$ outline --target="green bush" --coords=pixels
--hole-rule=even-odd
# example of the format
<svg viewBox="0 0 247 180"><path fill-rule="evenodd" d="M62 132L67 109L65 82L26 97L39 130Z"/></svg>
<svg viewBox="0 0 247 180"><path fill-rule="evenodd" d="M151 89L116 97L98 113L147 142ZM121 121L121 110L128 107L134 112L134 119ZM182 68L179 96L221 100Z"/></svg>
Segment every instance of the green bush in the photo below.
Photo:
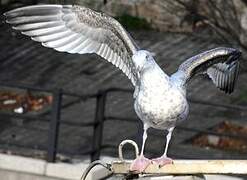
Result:
<svg viewBox="0 0 247 180"><path fill-rule="evenodd" d="M131 16L126 14L121 16L116 17L116 18L126 29L135 30L149 30L151 29L151 25L144 19L137 17Z"/></svg>

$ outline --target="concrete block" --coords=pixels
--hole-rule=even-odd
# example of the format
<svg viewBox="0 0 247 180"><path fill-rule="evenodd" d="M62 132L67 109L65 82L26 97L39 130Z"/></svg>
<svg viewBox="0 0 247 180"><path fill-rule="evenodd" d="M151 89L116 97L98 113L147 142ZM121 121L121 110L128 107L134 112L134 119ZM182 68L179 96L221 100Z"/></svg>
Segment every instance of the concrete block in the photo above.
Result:
<svg viewBox="0 0 247 180"><path fill-rule="evenodd" d="M80 179L81 176L84 171L87 167L89 165L80 163L76 164L72 164L58 163L47 163L47 165L45 175L50 177L54 177L67 179L76 180Z"/></svg>
<svg viewBox="0 0 247 180"><path fill-rule="evenodd" d="M4 169L14 171L24 172L34 174L43 175L45 171L46 163L44 160L40 160L28 158L17 156L11 155L0 154L0 169Z"/></svg>
<svg viewBox="0 0 247 180"><path fill-rule="evenodd" d="M51 177L37 175L25 173L17 172L13 171L3 170L0 169L0 179L3 180L62 180L60 179L59 179Z"/></svg>

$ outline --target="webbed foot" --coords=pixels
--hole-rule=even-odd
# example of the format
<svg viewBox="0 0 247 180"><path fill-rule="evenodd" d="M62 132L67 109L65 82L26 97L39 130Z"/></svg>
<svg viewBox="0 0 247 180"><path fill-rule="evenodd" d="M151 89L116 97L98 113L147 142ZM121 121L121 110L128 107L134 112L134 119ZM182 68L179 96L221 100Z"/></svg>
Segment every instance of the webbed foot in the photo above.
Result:
<svg viewBox="0 0 247 180"><path fill-rule="evenodd" d="M148 166L149 165L151 164L151 160L147 158L144 157L144 156L140 156L136 158L132 163L130 167L130 171L136 171L140 173L144 171Z"/></svg>
<svg viewBox="0 0 247 180"><path fill-rule="evenodd" d="M152 163L158 164L160 167L164 166L168 164L173 164L173 160L170 158L163 156L161 156L161 157L153 159L152 158Z"/></svg>

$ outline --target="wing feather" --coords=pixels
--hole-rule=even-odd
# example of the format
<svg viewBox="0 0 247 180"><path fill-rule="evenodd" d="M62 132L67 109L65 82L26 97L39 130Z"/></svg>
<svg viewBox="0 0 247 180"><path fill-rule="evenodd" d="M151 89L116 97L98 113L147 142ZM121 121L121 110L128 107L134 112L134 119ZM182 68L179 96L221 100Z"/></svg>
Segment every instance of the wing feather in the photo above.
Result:
<svg viewBox="0 0 247 180"><path fill-rule="evenodd" d="M239 63L240 56L241 54L238 50L230 48L225 48L221 47L207 51L191 58L187 60L179 66L179 68L177 72L173 74L171 78L178 82L179 86L183 86L187 84L194 76L201 74L207 74L211 78L213 82L216 86L218 88L226 93L232 93L234 89L238 75Z"/></svg>
<svg viewBox="0 0 247 180"><path fill-rule="evenodd" d="M32 40L43 43L44 42L53 41L58 40L67 36L71 35L71 32L68 30L54 34L45 35L39 36L35 36L31 37Z"/></svg>
<svg viewBox="0 0 247 180"><path fill-rule="evenodd" d="M60 26L51 27L47 28L43 28L31 30L21 32L25 35L30 36L37 36L48 35L56 33L62 32L67 30L68 29L63 26L65 25L62 25Z"/></svg>
<svg viewBox="0 0 247 180"><path fill-rule="evenodd" d="M8 23L11 24L27 24L41 22L50 22L57 21L61 19L61 12L60 14L52 15L35 16L28 16L16 17L5 21Z"/></svg>
<svg viewBox="0 0 247 180"><path fill-rule="evenodd" d="M104 44L101 44L99 49L98 49L96 53L98 54L102 54L104 49Z"/></svg>
<svg viewBox="0 0 247 180"><path fill-rule="evenodd" d="M5 13L7 23L13 25L13 28L20 31L24 34L31 37L35 41L41 42L43 46L53 48L58 51L81 54L90 53L95 53L104 58L118 67L129 77L135 86L136 80L136 72L134 64L132 61L132 56L137 50L137 46L129 35L119 23L114 19L102 13L99 13L84 7L68 5L36 5L16 9Z"/></svg>
<svg viewBox="0 0 247 180"><path fill-rule="evenodd" d="M59 21L53 21L51 22L43 22L37 23L23 24L17 25L14 27L13 28L13 29L21 31L33 30L47 28L55 27L59 26L63 26L64 24L63 22Z"/></svg>
<svg viewBox="0 0 247 180"><path fill-rule="evenodd" d="M63 46L67 44L75 41L79 36L76 34L72 34L70 35L65 37L52 41L44 42L43 45L47 47L56 48L62 47Z"/></svg>

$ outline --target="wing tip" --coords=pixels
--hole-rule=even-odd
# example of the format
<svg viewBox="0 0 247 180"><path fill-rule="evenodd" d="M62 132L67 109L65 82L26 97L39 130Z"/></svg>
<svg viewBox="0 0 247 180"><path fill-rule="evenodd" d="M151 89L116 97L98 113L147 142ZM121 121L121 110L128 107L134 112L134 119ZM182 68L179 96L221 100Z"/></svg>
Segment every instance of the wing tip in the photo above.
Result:
<svg viewBox="0 0 247 180"><path fill-rule="evenodd" d="M231 61L239 60L242 54L243 53L239 50L234 48L225 48L223 49L227 52L226 53L230 55L231 59Z"/></svg>
<svg viewBox="0 0 247 180"><path fill-rule="evenodd" d="M214 54L214 56L224 55L234 57L234 61L235 59L238 60L240 58L241 54L242 54L240 50L234 48L228 47L218 47L216 48L215 48L205 52L205 54L210 54L210 53Z"/></svg>
<svg viewBox="0 0 247 180"><path fill-rule="evenodd" d="M5 13L4 11L3 16L7 17L9 12L9 11L6 12Z"/></svg>
<svg viewBox="0 0 247 180"><path fill-rule="evenodd" d="M15 13L17 9L18 11L19 8L15 9L14 9L3 13L4 16L7 17L11 16L11 14Z"/></svg>
<svg viewBox="0 0 247 180"><path fill-rule="evenodd" d="M233 54L232 57L233 55L233 60L239 60L242 54L243 53L239 50L235 49L232 54Z"/></svg>
<svg viewBox="0 0 247 180"><path fill-rule="evenodd" d="M41 8L63 8L64 6L66 7L70 5L65 6L67 5L51 4L39 4L37 5L33 5L21 7L13 9L9 11L3 13L4 16L7 17L18 16L18 13L21 13L22 11L29 10L37 10Z"/></svg>

